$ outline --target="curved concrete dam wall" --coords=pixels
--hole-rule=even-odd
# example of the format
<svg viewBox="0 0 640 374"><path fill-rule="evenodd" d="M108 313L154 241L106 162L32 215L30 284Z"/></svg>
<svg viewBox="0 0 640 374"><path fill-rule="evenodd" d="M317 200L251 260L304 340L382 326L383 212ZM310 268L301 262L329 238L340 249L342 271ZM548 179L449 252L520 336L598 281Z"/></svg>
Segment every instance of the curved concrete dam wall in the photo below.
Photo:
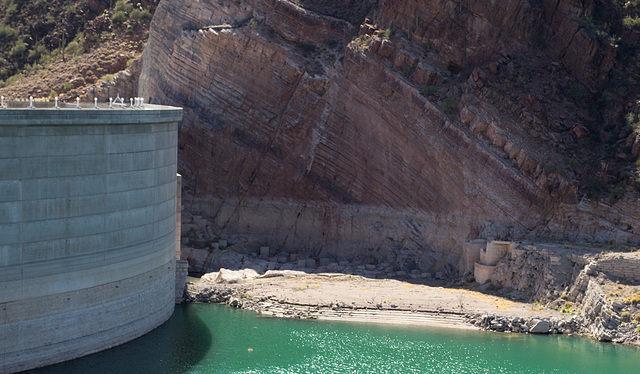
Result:
<svg viewBox="0 0 640 374"><path fill-rule="evenodd" d="M0 373L11 373L75 358L120 344L147 333L167 320L173 312L175 279L177 127L183 111L177 108L148 105L143 108L93 109L0 109Z"/></svg>

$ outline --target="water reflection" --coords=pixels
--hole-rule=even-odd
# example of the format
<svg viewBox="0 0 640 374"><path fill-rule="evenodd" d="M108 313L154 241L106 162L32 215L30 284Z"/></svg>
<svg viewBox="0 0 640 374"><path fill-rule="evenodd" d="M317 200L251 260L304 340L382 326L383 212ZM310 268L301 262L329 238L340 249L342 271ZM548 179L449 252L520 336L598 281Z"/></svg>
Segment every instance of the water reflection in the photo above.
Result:
<svg viewBox="0 0 640 374"><path fill-rule="evenodd" d="M177 306L173 315L167 322L148 334L123 345L85 357L43 368L28 371L27 374L59 374L80 373L103 374L138 373L188 373L202 360L211 348L212 336L207 326L199 316L197 309L186 306Z"/></svg>
<svg viewBox="0 0 640 374"><path fill-rule="evenodd" d="M415 326L391 326L338 322L292 320L262 317L251 312L234 309L223 305L191 304L177 307L173 317L157 330L144 337L122 346L85 358L39 370L32 373L158 373L185 374L250 373L255 374L292 373L527 373L636 373L640 364L639 348L600 343L589 339L554 335L548 336L491 333L482 331L424 328Z"/></svg>

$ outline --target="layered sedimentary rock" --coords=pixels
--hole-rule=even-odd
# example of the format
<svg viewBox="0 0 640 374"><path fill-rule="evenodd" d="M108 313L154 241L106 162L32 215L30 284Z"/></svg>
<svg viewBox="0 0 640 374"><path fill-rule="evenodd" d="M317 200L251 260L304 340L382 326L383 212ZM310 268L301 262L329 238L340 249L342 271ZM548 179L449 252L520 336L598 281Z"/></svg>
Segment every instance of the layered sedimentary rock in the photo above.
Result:
<svg viewBox="0 0 640 374"><path fill-rule="evenodd" d="M570 68L574 74L584 79L602 82L615 62L615 50L611 44L602 42L595 38L578 20L587 19L594 9L594 1L560 0L544 0L540 1L512 0L500 2L438 0L434 1L414 0L400 2L393 0L381 0L379 22L385 26L391 22L397 27L406 32L410 32L413 38L421 43L428 43L432 48L439 49L439 53L453 66L459 69L464 65L495 59L496 55L508 51L528 49L531 45L544 44L549 46L548 52Z"/></svg>
<svg viewBox="0 0 640 374"><path fill-rule="evenodd" d="M626 242L638 242L638 220L632 202L611 208L580 199L570 173L557 172L546 166L561 155L562 145L575 140L579 111L556 118L544 109L562 102L554 87L527 95L504 83L520 74L517 53L529 45L541 29L550 36L553 46L543 54L533 53L532 58L568 84L576 78L595 83L608 68L607 47L595 41L587 58L573 59L569 50L579 51L586 44L574 45L561 30L574 14L571 1L560 1L552 12L550 3L534 7L527 1L512 0L495 6L485 2L353 1L346 8L371 9L369 20L352 26L354 17L334 18L341 12L328 12L321 5L272 0L246 0L232 3L211 1L163 1L155 14L139 83L140 93L154 102L183 106L186 111L179 138L180 170L184 177L184 207L212 219L212 232L244 236L248 243L324 255L348 259L356 253L379 253L382 258L407 249L416 255L412 266L431 271L459 263L462 240L481 236L512 238L537 237ZM435 97L420 91L423 85L437 85ZM460 98L446 109L442 101L447 95ZM395 37L380 33L393 21ZM352 36L360 25L360 36Z"/></svg>

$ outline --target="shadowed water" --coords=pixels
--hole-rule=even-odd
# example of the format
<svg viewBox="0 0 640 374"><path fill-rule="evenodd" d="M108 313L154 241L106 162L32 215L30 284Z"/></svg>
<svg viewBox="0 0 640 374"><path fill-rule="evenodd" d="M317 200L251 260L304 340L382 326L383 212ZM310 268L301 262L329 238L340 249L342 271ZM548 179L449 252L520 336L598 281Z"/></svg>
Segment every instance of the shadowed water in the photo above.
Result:
<svg viewBox="0 0 640 374"><path fill-rule="evenodd" d="M504 334L462 330L407 327L335 322L307 321L261 317L253 313L234 309L222 305L193 304L177 306L174 316L160 328L145 336L122 346L84 358L38 370L32 373L304 373L631 373L640 371L640 349L636 348L596 342L588 339L555 335L549 336L537 336L520 334Z"/></svg>

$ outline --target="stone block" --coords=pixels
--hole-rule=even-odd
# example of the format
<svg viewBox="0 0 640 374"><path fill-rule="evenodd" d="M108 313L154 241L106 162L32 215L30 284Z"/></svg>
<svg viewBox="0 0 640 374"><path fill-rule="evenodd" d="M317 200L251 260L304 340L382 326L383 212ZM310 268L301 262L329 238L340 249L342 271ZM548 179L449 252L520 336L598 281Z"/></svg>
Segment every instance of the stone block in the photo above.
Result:
<svg viewBox="0 0 640 374"><path fill-rule="evenodd" d="M279 270L293 270L294 268L294 264L292 263L283 263L279 268Z"/></svg>
<svg viewBox="0 0 640 374"><path fill-rule="evenodd" d="M536 321L533 325L529 330L529 333L538 334L545 334L549 333L550 329L550 322L545 320L540 320L542 321Z"/></svg>
<svg viewBox="0 0 640 374"><path fill-rule="evenodd" d="M297 261L297 268L305 268L306 266L306 259L300 258L298 258Z"/></svg>
<svg viewBox="0 0 640 374"><path fill-rule="evenodd" d="M286 255L281 255L277 256L277 262L280 263L286 263L288 259L288 256Z"/></svg>
<svg viewBox="0 0 640 374"><path fill-rule="evenodd" d="M309 258L307 259L306 260L306 267L309 268L314 268L316 267L316 263L315 259Z"/></svg>
<svg viewBox="0 0 640 374"><path fill-rule="evenodd" d="M269 257L269 253L270 249L268 246L261 246L259 249L259 257L262 258L267 258Z"/></svg>
<svg viewBox="0 0 640 374"><path fill-rule="evenodd" d="M495 268L495 266L489 266L478 263L475 263L474 268L474 277L476 281L480 284L483 284L490 280L492 275ZM438 277L438 275L435 276Z"/></svg>
<svg viewBox="0 0 640 374"><path fill-rule="evenodd" d="M197 226L198 229L202 229L206 227L208 223L207 219L205 219L200 216L194 216L193 218L194 222Z"/></svg>

